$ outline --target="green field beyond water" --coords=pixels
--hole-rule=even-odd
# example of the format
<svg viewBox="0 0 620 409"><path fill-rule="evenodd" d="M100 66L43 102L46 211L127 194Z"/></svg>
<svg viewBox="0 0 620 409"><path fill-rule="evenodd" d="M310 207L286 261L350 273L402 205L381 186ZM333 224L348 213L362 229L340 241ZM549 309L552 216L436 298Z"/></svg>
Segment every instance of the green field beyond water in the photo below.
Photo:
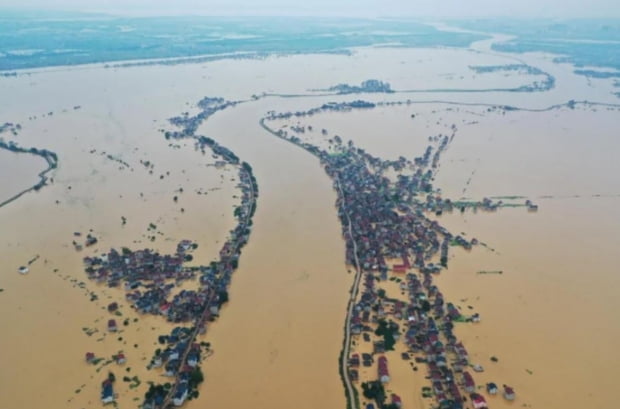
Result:
<svg viewBox="0 0 620 409"><path fill-rule="evenodd" d="M0 11L0 71L30 68L130 60L182 57L239 52L264 53L305 53L345 51L349 47L364 46L387 43L407 47L430 47L437 46L466 47L473 41L485 38L484 35L440 31L428 25L412 22L375 20L280 18L257 17L253 18L180 17L141 18L121 18L98 15L21 14Z"/></svg>
<svg viewBox="0 0 620 409"><path fill-rule="evenodd" d="M419 22L389 19L365 20L361 19L270 17L165 17L133 18L94 14L57 13L0 11L0 71L9 72L22 69L95 63L204 56L212 55L215 60L221 54L244 53L247 57L281 53L343 53L353 46L388 45L399 47L435 47L439 46L465 48L475 41L489 37L484 33L500 33L513 35L514 39L493 44L493 50L515 53L537 51L557 54L556 61L575 63L577 74L598 78L620 78L620 20L533 20L499 19L452 21L447 24L473 31L469 32L440 31L432 26ZM591 67L605 68L602 72Z"/></svg>
<svg viewBox="0 0 620 409"><path fill-rule="evenodd" d="M476 20L453 22L453 24L463 28L479 31L508 34L516 36L512 40L495 44L491 47L496 51L517 53L528 52L545 52L559 55L555 62L569 62L578 67L585 67L589 66L620 70L620 20L613 19L551 20L536 20L505 19L501 20ZM577 70L578 74L601 78L606 74L597 74L595 70Z"/></svg>

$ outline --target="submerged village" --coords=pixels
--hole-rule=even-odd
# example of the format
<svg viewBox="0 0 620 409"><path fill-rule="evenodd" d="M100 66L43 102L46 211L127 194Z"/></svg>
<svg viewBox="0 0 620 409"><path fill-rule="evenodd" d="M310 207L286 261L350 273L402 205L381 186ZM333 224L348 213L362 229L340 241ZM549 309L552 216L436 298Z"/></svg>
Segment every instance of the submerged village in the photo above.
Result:
<svg viewBox="0 0 620 409"><path fill-rule="evenodd" d="M508 402L515 399L515 390L506 383L476 384L474 373L484 371L482 365L470 362L466 348L454 333L454 326L462 322L480 322L480 314L466 314L445 299L440 290L433 282L433 277L448 266L448 254L450 246L460 246L468 250L480 243L474 238L470 240L450 232L428 216L456 210L463 212L469 207L477 210L494 211L503 205L486 198L478 202L453 202L438 195L433 189L432 179L442 153L453 139L457 130L453 124L450 134L429 137L430 144L422 155L411 160L401 157L395 161L381 160L358 148L350 140L346 145L338 135L329 139L329 152L305 140L303 135L314 130L293 121L322 112L374 108L376 104L363 101L328 104L305 112L287 113L270 112L261 122L263 128L278 137L296 145L318 158L328 176L332 179L337 196L336 205L346 245L346 261L356 272L347 310L344 345L339 363L349 408L392 409L403 407L400 393L420 393L429 407L445 409L489 408L487 400L500 393ZM394 350L397 342L405 345L399 358L416 371L424 364L428 384L419 391L390 391L390 366L403 364L389 362L385 352ZM522 205L535 212L537 206L528 200ZM328 131L323 129L320 135L327 140ZM271 121L282 127L270 128ZM396 173L396 178L386 176L389 172Z"/></svg>
<svg viewBox="0 0 620 409"><path fill-rule="evenodd" d="M468 249L483 243L451 233L430 216L453 211L495 211L504 204L487 198L474 202L444 200L433 188L432 181L441 156L455 136L457 129L453 124L448 134L429 137L429 145L422 155L411 160L402 157L389 161L375 157L336 136L329 139L329 151L301 139L312 128L298 124L274 130L267 123L291 120L324 112L375 108L375 103L355 101L329 104L303 112L281 113L270 112L259 124L271 134L303 149L319 159L337 194L336 205L346 245L346 263L356 271L346 313L343 349L338 363L349 409L391 409L403 407L401 395L419 393L429 407L445 409L488 408L487 399L499 393L507 400L515 400L515 389L502 382L477 385L473 373L485 370L481 365L470 362L466 348L454 333L455 324L463 322L478 323L481 318L477 313L466 314L445 299L432 277L447 268L449 247L458 246ZM220 250L219 259L207 265L187 266L198 243L187 240L179 241L174 254L161 254L153 250L111 249L106 253L83 258L86 273L93 282L124 290L126 302L138 313L160 316L174 325L170 331L157 337L159 347L152 353L148 369L163 379L163 383L150 382L140 408L157 409L181 406L199 395L198 385L205 379L200 363L211 353L210 344L198 339L207 332L209 322L216 320L228 298L228 287L240 261L241 249L248 242L258 195L258 187L250 165L241 161L234 153L210 138L196 135L199 124L215 112L237 104L218 98L204 98L198 105L200 112L193 116L186 113L169 121L181 130L163 132L166 139L188 139L194 141L196 149L238 169L241 203L233 210L237 224ZM421 391L390 389L390 366L406 364L415 372L424 366L428 383ZM115 375L110 371L101 381L101 402L116 405ZM113 303L107 306L111 316L105 329L113 334L121 327L114 317L119 305ZM93 364L100 360L93 351L85 351L86 363ZM388 352L405 347L396 364ZM119 352L111 361L121 365L129 358ZM534 212L537 206L527 200L523 206ZM328 130L322 129L321 137L328 139ZM194 282L196 289L189 289L186 283ZM123 377L124 381L136 382L134 378Z"/></svg>
<svg viewBox="0 0 620 409"><path fill-rule="evenodd" d="M614 243L620 241L620 179L614 153L620 150L613 128L620 122L620 61L613 58L620 28L612 19L498 19L374 17L359 6L350 10L357 18L245 17L230 15L137 18L56 10L20 13L9 10L2 59L13 72L0 72L6 107L0 126L0 152L6 174L0 202L4 226L4 273L0 288L4 313L6 368L1 377L7 408L128 409L219 408L374 409L548 409L613 406L614 346L620 342L620 328L612 312L620 307L613 285L618 279Z"/></svg>
<svg viewBox="0 0 620 409"><path fill-rule="evenodd" d="M93 281L112 288L122 288L125 292L125 299L134 310L141 314L159 315L175 325L169 333L160 335L157 341L160 346L153 354L147 368L166 380L161 384L150 383L140 408L155 409L179 406L199 395L198 386L204 379L200 364L210 352L208 343L198 341L198 336L206 334L209 322L215 321L219 315L221 306L228 301L228 290L233 272L237 269L242 248L248 242L258 194L258 187L250 165L241 161L233 152L208 137L194 135L199 123L218 110L223 109L231 103L218 99L204 98L198 105L201 110L196 116L185 115L170 119L171 123L183 130L165 132L166 139L193 139L197 149L204 154L208 151L220 162L233 166L238 169L239 182L237 186L241 193L241 203L233 210L237 224L221 248L218 260L206 265L187 267L185 263L193 260L192 251L199 245L189 240L182 240L178 245L174 254L161 254L150 249L132 250L127 248L113 249L103 255L84 257L84 264L87 275ZM101 381L101 403L115 405L117 396L114 386L117 377L111 372ZM110 318L107 323L106 331L113 333L118 331L120 326L114 318ZM97 358L95 353L88 351L85 355L86 363L95 364L102 358ZM127 358L122 352L112 358L118 364L124 364ZM184 289L184 282L197 281L197 289ZM114 316L118 308L117 302L108 305L108 311ZM137 381L124 376L124 381Z"/></svg>

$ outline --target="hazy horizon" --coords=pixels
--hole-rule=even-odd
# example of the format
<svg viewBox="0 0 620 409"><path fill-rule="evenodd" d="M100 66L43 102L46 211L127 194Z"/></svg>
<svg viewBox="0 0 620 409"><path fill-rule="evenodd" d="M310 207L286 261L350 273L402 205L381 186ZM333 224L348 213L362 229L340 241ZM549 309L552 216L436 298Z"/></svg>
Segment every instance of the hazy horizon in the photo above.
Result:
<svg viewBox="0 0 620 409"><path fill-rule="evenodd" d="M348 1L313 0L311 5L299 0L269 0L261 2L246 0L212 0L207 3L197 0L181 0L173 3L161 0L106 0L92 1L87 4L78 0L0 0L0 9L81 12L97 12L115 14L152 16L157 15L189 15L255 16L373 17L442 18L474 18L497 17L546 18L620 18L620 4L612 0L591 0L586 6L582 0L527 0L508 4L491 0L471 0L466 2L458 0L446 0L442 2L424 0L414 3L402 0L388 0L380 2L371 0Z"/></svg>

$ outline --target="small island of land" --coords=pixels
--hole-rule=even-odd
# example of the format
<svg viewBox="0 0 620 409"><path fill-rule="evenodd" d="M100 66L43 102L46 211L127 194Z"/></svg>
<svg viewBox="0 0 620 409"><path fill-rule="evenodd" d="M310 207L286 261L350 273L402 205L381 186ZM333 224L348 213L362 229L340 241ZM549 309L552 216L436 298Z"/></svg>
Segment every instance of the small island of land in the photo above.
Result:
<svg viewBox="0 0 620 409"><path fill-rule="evenodd" d="M346 84L339 84L331 87L324 91L335 92L341 95L360 93L394 93L389 83L374 79L370 79L362 82L359 86Z"/></svg>

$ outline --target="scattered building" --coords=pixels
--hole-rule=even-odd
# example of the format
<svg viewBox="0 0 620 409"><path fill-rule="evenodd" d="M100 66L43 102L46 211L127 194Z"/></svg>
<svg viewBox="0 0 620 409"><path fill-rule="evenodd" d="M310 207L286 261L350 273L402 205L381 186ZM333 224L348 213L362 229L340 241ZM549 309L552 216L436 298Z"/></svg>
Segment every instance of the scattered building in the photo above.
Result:
<svg viewBox="0 0 620 409"><path fill-rule="evenodd" d="M150 249L132 250L127 248L115 249L84 259L85 270L91 280L112 287L119 287L125 290L125 298L138 313L164 316L169 321L178 324L169 335L160 336L158 340L166 348L158 351L148 364L149 368L163 367L164 375L173 378L170 389L160 385L151 385L142 406L146 408L167 407L170 403L180 407L198 385L191 382L188 374L200 371L201 346L193 342L198 334L205 334L208 323L217 319L223 306L228 300L228 288L234 271L238 265L242 248L248 243L258 192L258 186L250 165L242 161L230 150L208 137L195 135L198 125L211 115L237 103L218 98L204 98L198 104L201 111L192 117L187 113L169 120L174 125L180 127L180 131L165 132L166 139L188 139L194 141L196 149L203 153L210 149L218 167L229 165L238 170L240 204L233 211L238 224L229 234L220 251L218 259L207 266L185 266L192 258L191 252L198 246L190 240L179 241L174 254L161 254ZM195 290L178 289L185 281L198 279L199 288ZM114 320L108 320L108 331L118 331L118 326ZM86 246L97 244L97 239L89 233ZM110 313L116 313L118 308L116 302L107 306ZM118 360L120 354L115 357L120 364L125 356Z"/></svg>
<svg viewBox="0 0 620 409"><path fill-rule="evenodd" d="M498 388L496 384L491 382L486 384L486 389L488 394L492 395L496 395L498 391Z"/></svg>
<svg viewBox="0 0 620 409"><path fill-rule="evenodd" d="M117 320L111 319L109 320L108 321L107 328L109 332L116 332L118 329L116 321Z"/></svg>
<svg viewBox="0 0 620 409"><path fill-rule="evenodd" d="M96 359L96 357L94 353L92 352L87 352L85 355L85 359L88 364L93 363Z"/></svg>
<svg viewBox="0 0 620 409"><path fill-rule="evenodd" d="M101 397L102 403L105 405L112 403L115 401L115 397L113 387L113 383L110 379L106 379L102 384L102 388Z"/></svg>
<svg viewBox="0 0 620 409"><path fill-rule="evenodd" d="M477 393L471 393L470 398L474 407L474 409L481 409L488 408L487 402L483 396Z"/></svg>
<svg viewBox="0 0 620 409"><path fill-rule="evenodd" d="M116 362L116 363L120 365L126 363L126 358L124 354L122 353L118 353L118 354L113 357L113 358Z"/></svg>
<svg viewBox="0 0 620 409"><path fill-rule="evenodd" d="M515 392L513 388L509 386L503 384L504 392L503 394L505 399L511 401L515 399Z"/></svg>
<svg viewBox="0 0 620 409"><path fill-rule="evenodd" d="M380 356L378 359L378 374L379 380L383 383L387 383L391 380L390 379L388 368L387 358L384 356Z"/></svg>

